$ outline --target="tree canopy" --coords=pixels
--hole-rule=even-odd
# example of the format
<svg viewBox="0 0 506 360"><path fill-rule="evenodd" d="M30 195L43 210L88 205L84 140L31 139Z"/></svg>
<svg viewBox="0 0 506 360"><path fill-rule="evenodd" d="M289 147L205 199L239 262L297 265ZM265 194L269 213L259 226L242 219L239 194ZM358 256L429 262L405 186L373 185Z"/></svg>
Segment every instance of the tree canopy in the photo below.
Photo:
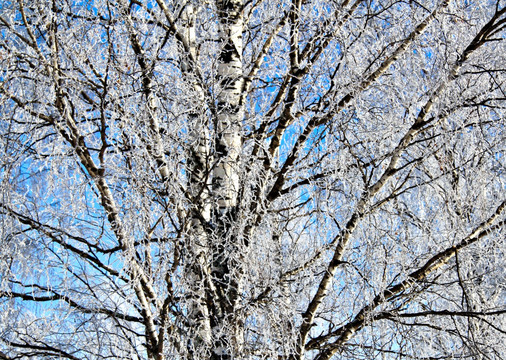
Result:
<svg viewBox="0 0 506 360"><path fill-rule="evenodd" d="M505 264L506 182L506 83L506 1L500 0L121 0L3 0L0 9L0 359L284 359L506 359L506 268Z"/></svg>

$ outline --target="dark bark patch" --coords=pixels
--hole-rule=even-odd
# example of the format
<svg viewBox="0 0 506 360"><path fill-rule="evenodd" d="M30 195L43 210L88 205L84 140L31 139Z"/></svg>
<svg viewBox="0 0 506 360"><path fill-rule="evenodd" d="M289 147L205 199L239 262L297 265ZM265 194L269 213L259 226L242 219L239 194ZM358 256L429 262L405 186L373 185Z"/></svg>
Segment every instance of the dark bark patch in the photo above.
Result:
<svg viewBox="0 0 506 360"><path fill-rule="evenodd" d="M233 42L229 41L230 42L226 42L220 54L219 59L221 62L227 64L227 63L231 63L234 59L238 59L240 56L238 51Z"/></svg>

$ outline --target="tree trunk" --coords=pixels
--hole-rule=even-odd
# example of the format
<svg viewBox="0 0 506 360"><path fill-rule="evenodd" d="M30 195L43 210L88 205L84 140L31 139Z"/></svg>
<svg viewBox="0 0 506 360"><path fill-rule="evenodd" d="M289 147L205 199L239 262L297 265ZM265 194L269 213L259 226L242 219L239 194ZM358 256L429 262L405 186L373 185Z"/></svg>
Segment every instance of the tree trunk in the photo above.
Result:
<svg viewBox="0 0 506 360"><path fill-rule="evenodd" d="M188 163L189 183L189 190L194 201L191 216L190 228L188 232L189 238L185 245L187 253L192 255L187 259L186 272L189 276L191 295L191 300L189 316L193 331L191 335L192 341L189 345L189 353L192 358L202 358L201 350L211 347L211 329L207 295L211 282L210 278L209 257L209 245L206 227L210 220L211 210L209 198L210 182L209 169L209 129L207 123L198 111L193 111L188 115L191 126L190 131L190 136L192 140L191 153ZM190 48L190 53L182 61L182 70L190 78L186 79L192 84L193 89L198 96L198 101L204 103L203 91L197 80L191 76L193 66L192 61L196 60L195 33L195 13L192 5L188 3L182 14L185 40Z"/></svg>
<svg viewBox="0 0 506 360"><path fill-rule="evenodd" d="M216 161L213 171L213 194L215 207L213 213L216 226L215 239L210 239L212 244L212 277L216 287L218 296L212 307L211 326L213 330L213 348L212 359L228 359L240 357L243 338L241 322L234 310L240 293L240 265L236 259L241 247L237 234L232 230L236 221L239 184L238 159L241 147L240 129L244 114L244 109L241 103L241 91L243 82L242 71L242 41L243 21L241 0L217 0L216 4L219 18L219 33L222 47L219 58L217 82L219 87L217 110L215 147Z"/></svg>

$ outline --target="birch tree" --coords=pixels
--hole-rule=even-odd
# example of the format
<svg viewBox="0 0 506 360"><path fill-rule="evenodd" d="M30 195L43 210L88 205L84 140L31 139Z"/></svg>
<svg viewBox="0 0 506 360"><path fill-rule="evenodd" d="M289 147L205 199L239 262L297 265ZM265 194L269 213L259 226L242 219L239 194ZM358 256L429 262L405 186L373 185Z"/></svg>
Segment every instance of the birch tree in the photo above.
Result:
<svg viewBox="0 0 506 360"><path fill-rule="evenodd" d="M14 0L0 2L0 359L285 359L506 359L505 175L506 3L502 0L184 0Z"/></svg>

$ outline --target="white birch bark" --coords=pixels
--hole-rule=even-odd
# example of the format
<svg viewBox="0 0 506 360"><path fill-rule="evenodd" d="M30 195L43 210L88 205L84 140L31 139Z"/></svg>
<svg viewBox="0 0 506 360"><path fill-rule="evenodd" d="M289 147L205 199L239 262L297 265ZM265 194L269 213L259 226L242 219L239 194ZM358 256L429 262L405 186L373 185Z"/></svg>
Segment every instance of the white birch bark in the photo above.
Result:
<svg viewBox="0 0 506 360"><path fill-rule="evenodd" d="M219 210L222 214L236 205L239 182L239 177L237 171L237 161L241 147L240 128L244 113L244 109L241 103L241 92L243 83L242 72L242 32L243 26L242 1L230 0L222 0L217 2L220 25L220 35L222 46L218 67L219 94L217 94L218 106L217 133L216 146L218 155L222 157L217 162L213 172L213 178L214 188L218 197L218 204Z"/></svg>
<svg viewBox="0 0 506 360"><path fill-rule="evenodd" d="M212 253L212 272L213 278L216 282L219 296L212 322L214 343L212 359L232 359L240 355L243 340L241 321L235 318L234 310L240 291L240 279L236 278L238 263L235 259L240 245L235 234L233 233L239 187L238 160L241 148L241 137L240 133L241 125L244 115L244 109L241 99L243 85L242 64L242 53L243 49L242 38L243 25L242 0L217 0L216 4L219 21L219 34L222 48L219 57L217 83L218 81L216 132L215 146L216 162L213 172L213 196L216 201L216 207L213 211L217 227L216 238L213 242Z"/></svg>
<svg viewBox="0 0 506 360"><path fill-rule="evenodd" d="M188 269L192 300L189 316L195 331L194 338L190 351L194 357L198 357L199 349L210 347L211 341L210 315L208 309L206 296L211 285L208 261L208 240L205 227L210 220L210 213L211 209L209 199L210 178L207 164L209 163L209 147L208 143L209 129L198 112L192 112L188 115L191 126L189 130L193 146L190 150L191 154L188 160L189 188L191 195L195 200L191 215L190 228L188 229L189 241L187 245L189 254ZM195 14L194 7L188 3L183 10L182 17L185 40L190 49L190 54L182 59L182 70L192 84L194 92L198 95L198 101L204 103L202 89L196 80L189 73L194 66L190 61L196 61L195 34Z"/></svg>

